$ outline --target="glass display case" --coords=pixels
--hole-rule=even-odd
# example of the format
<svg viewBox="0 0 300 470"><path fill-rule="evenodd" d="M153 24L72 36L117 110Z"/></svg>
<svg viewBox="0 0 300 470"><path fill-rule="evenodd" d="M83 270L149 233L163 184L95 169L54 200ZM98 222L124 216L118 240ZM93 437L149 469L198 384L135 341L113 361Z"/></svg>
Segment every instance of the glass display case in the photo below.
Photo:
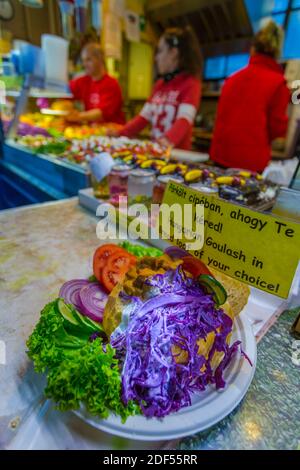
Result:
<svg viewBox="0 0 300 470"><path fill-rule="evenodd" d="M10 87L5 92L1 108L5 140L3 144L0 166L1 191L0 198L1 208L6 208L35 203L61 199L77 195L78 191L90 185L90 176L88 168L59 158L59 154L65 135L79 135L85 129L74 129L67 126L64 116L67 112L72 95L55 91L43 90L31 87L24 93L24 90ZM30 147L24 145L24 139L31 139L34 145Z"/></svg>

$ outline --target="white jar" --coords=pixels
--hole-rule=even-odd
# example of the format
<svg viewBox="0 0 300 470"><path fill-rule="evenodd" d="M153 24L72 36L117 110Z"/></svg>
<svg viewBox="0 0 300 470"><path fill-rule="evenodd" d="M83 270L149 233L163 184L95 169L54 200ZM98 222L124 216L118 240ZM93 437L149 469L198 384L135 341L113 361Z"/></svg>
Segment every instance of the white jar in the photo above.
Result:
<svg viewBox="0 0 300 470"><path fill-rule="evenodd" d="M130 198L134 198L140 196L144 196L150 198L152 197L155 176L154 172L138 169L136 170L132 170L129 175L128 184L128 194Z"/></svg>

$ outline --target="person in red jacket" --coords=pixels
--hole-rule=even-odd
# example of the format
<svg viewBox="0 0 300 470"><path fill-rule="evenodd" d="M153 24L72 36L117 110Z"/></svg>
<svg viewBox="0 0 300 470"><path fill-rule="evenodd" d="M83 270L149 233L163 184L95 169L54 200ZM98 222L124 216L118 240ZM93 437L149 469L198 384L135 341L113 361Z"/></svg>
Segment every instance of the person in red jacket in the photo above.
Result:
<svg viewBox="0 0 300 470"><path fill-rule="evenodd" d="M281 52L283 31L271 20L256 36L251 52L250 63L246 68L233 75L225 82L218 107L215 127L211 150L211 160L226 168L244 168L252 171L263 172L271 158L271 144L274 139L286 136L288 121L287 110L290 97L290 92L287 87L282 68L277 62Z"/></svg>
<svg viewBox="0 0 300 470"><path fill-rule="evenodd" d="M123 101L121 88L117 80L107 74L105 67L103 52L100 46L96 43L88 43L82 51L82 61L86 74L70 81L70 88L75 100L79 100L83 102L85 110L81 112L74 110L66 117L67 121L75 123L92 122L106 122L124 124L125 120L122 110Z"/></svg>
<svg viewBox="0 0 300 470"><path fill-rule="evenodd" d="M192 128L200 102L201 94L201 81L200 81L202 61L201 51L196 36L192 30L188 27L167 29L159 41L156 57L156 63L160 79L156 82L151 96L146 103L139 115L132 120L118 134L133 138L149 124L151 125L151 137L164 146L172 146L183 149L190 149L192 140Z"/></svg>

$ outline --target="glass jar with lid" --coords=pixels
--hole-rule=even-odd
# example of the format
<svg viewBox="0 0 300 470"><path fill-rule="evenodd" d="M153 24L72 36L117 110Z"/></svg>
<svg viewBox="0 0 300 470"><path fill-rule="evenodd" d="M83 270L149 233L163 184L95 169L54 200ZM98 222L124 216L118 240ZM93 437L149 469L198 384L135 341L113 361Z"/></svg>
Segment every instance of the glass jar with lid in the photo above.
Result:
<svg viewBox="0 0 300 470"><path fill-rule="evenodd" d="M121 196L127 196L128 192L128 180L130 169L130 167L126 165L115 165L112 169L108 176L108 181L109 189L111 200L117 199Z"/></svg>
<svg viewBox="0 0 300 470"><path fill-rule="evenodd" d="M91 182L94 194L95 197L102 200L105 199L109 199L110 195L108 181L108 177L106 176L100 181L97 180L95 176L91 173Z"/></svg>
<svg viewBox="0 0 300 470"><path fill-rule="evenodd" d="M129 175L128 182L128 194L131 202L136 201L140 202L151 199L152 197L155 175L153 171L138 169L131 171Z"/></svg>
<svg viewBox="0 0 300 470"><path fill-rule="evenodd" d="M195 184L189 185L189 188L192 189L196 190L209 196L218 196L219 194L219 188L216 186L207 186L202 183L199 183Z"/></svg>
<svg viewBox="0 0 300 470"><path fill-rule="evenodd" d="M114 165L114 162L111 156L106 152L102 152L97 154L92 158L88 155L86 158L89 163L90 170L91 174L91 182L94 192L95 197L102 199L108 199L110 195L109 192L108 179L108 175Z"/></svg>
<svg viewBox="0 0 300 470"><path fill-rule="evenodd" d="M184 180L182 177L178 176L168 175L163 175L165 176L161 176L157 177L153 190L153 203L157 204L161 204L163 200L163 198L167 185L169 181L173 181L176 183L180 184L184 184Z"/></svg>

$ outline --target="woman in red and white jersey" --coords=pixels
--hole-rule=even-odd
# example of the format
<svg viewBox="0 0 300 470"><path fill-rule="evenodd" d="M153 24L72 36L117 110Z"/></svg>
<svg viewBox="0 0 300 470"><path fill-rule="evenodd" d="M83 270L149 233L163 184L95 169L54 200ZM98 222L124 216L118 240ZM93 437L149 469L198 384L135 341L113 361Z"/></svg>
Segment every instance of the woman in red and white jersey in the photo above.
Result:
<svg viewBox="0 0 300 470"><path fill-rule="evenodd" d="M126 124L118 134L129 137L134 137L149 124L151 125L151 137L163 145L171 146L187 150L191 148L193 124L199 107L201 96L201 85L202 55L198 41L192 29L188 27L184 28L173 28L167 29L160 39L155 59L160 79L156 82L151 96L144 106L140 114Z"/></svg>

